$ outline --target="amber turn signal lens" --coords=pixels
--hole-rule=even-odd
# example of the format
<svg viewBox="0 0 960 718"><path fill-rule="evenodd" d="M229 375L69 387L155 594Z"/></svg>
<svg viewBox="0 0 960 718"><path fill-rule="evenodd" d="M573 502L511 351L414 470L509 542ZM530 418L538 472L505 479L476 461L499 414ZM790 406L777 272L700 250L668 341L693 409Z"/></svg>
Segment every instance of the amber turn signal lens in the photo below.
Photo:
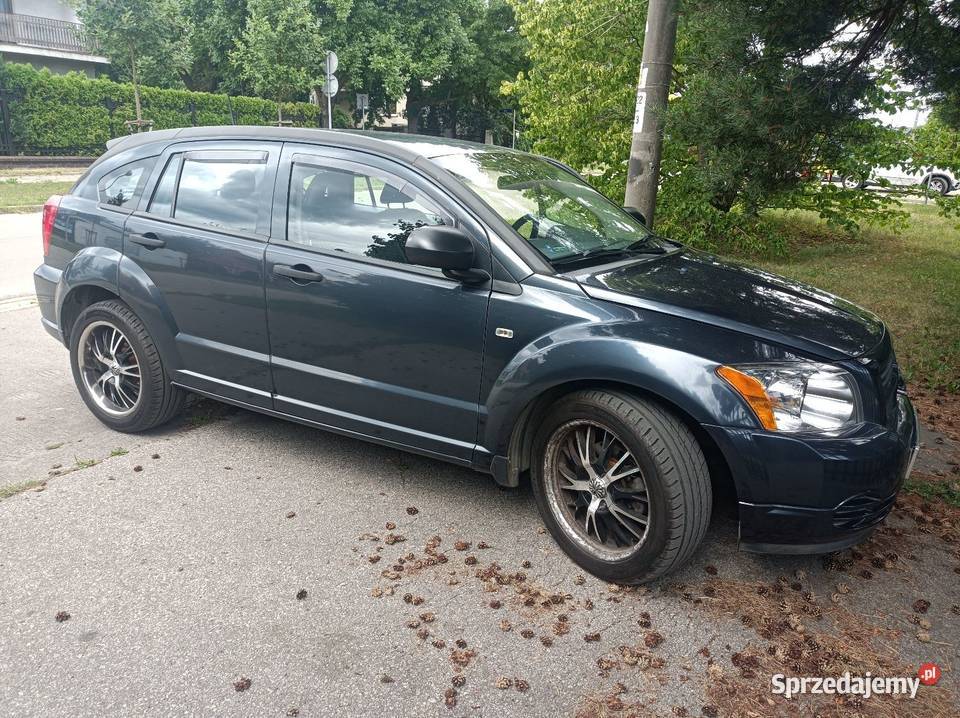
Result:
<svg viewBox="0 0 960 718"><path fill-rule="evenodd" d="M717 368L716 373L730 384L747 402L751 407L764 428L770 430L777 430L777 425L773 411L773 405L766 393L761 382L750 376L728 366L721 366Z"/></svg>

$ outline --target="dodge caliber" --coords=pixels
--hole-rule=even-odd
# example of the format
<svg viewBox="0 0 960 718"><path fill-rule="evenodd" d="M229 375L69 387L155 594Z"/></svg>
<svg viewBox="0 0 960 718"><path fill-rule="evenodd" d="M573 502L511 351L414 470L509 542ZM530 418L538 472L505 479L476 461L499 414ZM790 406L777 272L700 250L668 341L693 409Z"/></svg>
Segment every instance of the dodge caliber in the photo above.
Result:
<svg viewBox="0 0 960 718"><path fill-rule="evenodd" d="M759 552L804 553L834 551L862 540L888 513L917 453L917 426L885 325L875 316L829 293L692 249L650 232L638 212L615 205L560 161L503 148L424 137L282 128L207 127L150 132L113 141L68 194L51 198L43 210L43 262L34 275L44 328L69 349L73 375L83 401L100 421L119 432L142 432L172 419L189 393L472 468L511 488L526 480L550 534L575 562L603 579L627 583L653 580L688 560L707 530L715 493L732 492L736 499L741 548Z"/></svg>

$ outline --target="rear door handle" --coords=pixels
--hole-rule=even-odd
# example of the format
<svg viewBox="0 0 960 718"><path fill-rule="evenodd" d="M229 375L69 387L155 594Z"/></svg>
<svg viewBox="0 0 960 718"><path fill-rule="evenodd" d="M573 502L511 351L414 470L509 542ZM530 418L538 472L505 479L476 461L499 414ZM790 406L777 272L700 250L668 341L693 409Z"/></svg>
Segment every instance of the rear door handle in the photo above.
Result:
<svg viewBox="0 0 960 718"><path fill-rule="evenodd" d="M127 237L129 241L142 246L148 249L153 249L165 247L165 241L156 237L157 236L151 233L143 234L130 233Z"/></svg>
<svg viewBox="0 0 960 718"><path fill-rule="evenodd" d="M298 283L304 283L319 282L323 280L323 275L313 271L309 266L302 264L292 266L280 264L273 265L273 273L277 275L287 277Z"/></svg>

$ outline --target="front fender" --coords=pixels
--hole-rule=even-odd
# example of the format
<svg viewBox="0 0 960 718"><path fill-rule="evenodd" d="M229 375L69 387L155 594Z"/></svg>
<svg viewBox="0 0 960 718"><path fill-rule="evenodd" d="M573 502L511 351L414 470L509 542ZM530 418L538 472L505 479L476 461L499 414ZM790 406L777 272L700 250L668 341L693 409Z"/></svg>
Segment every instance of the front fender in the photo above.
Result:
<svg viewBox="0 0 960 718"><path fill-rule="evenodd" d="M559 386L574 382L614 383L629 386L658 397L680 409L699 423L732 427L757 428L757 421L747 405L715 372L719 361L682 350L618 334L617 327L605 324L567 327L548 337L542 337L518 352L501 373L488 395L484 425L482 430L483 446L494 455L506 455L514 426L526 407L539 396Z"/></svg>

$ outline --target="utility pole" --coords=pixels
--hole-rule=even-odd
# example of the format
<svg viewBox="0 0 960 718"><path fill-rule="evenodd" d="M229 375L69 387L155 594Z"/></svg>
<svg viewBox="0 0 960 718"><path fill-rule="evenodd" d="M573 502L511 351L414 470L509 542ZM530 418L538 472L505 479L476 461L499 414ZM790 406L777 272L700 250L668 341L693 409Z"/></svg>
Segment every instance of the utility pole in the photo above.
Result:
<svg viewBox="0 0 960 718"><path fill-rule="evenodd" d="M677 22L677 0L649 0L641 67L636 96L636 105L624 205L637 208L644 216L648 227L653 227L662 148L663 113L667 106L675 46Z"/></svg>

